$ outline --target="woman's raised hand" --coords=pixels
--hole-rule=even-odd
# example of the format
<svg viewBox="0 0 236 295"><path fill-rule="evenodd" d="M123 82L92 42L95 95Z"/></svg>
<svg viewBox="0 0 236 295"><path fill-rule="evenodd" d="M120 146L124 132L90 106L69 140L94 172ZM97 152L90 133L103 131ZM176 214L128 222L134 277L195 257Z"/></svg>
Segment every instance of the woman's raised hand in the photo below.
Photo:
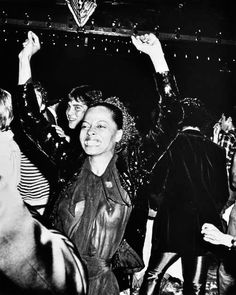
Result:
<svg viewBox="0 0 236 295"><path fill-rule="evenodd" d="M25 57L30 59L36 52L40 50L40 43L39 39L37 35L31 31L29 31L27 35L27 39L25 40L23 44L23 48L19 54L19 58L21 58Z"/></svg>
<svg viewBox="0 0 236 295"><path fill-rule="evenodd" d="M151 59L153 64L156 71L157 72L164 72L169 71L169 69L165 59L161 44L158 38L152 33L148 33L148 34L141 35L131 36L132 42L136 49L148 55Z"/></svg>
<svg viewBox="0 0 236 295"><path fill-rule="evenodd" d="M149 55L158 54L164 55L163 54L163 52L161 44L159 40L153 33L151 33L147 34L134 36L131 36L132 42L136 48L140 51Z"/></svg>

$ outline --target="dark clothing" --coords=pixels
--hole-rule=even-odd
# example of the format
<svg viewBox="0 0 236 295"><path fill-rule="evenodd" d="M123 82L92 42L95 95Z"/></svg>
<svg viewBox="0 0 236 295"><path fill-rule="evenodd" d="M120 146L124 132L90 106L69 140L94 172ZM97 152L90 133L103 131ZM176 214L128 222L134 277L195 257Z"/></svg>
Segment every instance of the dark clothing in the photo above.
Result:
<svg viewBox="0 0 236 295"><path fill-rule="evenodd" d="M78 144L74 144L73 140L71 144L67 142L65 138L61 138L57 133L51 122L47 120L42 112L40 112L33 85L32 83L26 83L26 84L18 86L13 96L13 106L14 118L12 126L15 135L15 139L24 153L50 183L50 194L48 202L44 212L45 220L45 224L50 226L49 222L47 218L50 211L52 201L58 196L59 192L63 186L72 176L76 170L77 166L77 160L81 154L82 150L81 146Z"/></svg>
<svg viewBox="0 0 236 295"><path fill-rule="evenodd" d="M152 200L152 205L157 211L157 215L154 222L152 242L152 250L148 268L146 272L140 294L156 294L159 289L160 283L165 271L174 262L173 257L181 257L184 282L184 289L183 294L205 294L205 287L207 268L207 252L213 250L214 246L204 241L201 234L201 228L204 223L212 223L222 231L220 212L228 197L228 191L225 150L217 145L204 136L198 131L190 129L178 133L176 137L171 143L156 167L154 172L152 190L156 196L156 200ZM170 260L170 253L173 256Z"/></svg>
<svg viewBox="0 0 236 295"><path fill-rule="evenodd" d="M218 272L218 277L219 282L218 287L218 291L219 295L235 295L236 293L236 283L235 285L236 273L235 264L234 262L236 257L235 252L236 251L230 251L226 249L224 258L223 259L220 264Z"/></svg>
<svg viewBox="0 0 236 295"><path fill-rule="evenodd" d="M141 138L137 137L123 150L119 152L117 161L116 157L110 162L105 173L100 177L95 176L90 170L82 152L77 152L77 158L73 158L74 153L67 149L68 144L62 139L57 137L52 131L52 127L48 125L34 106L32 100L33 93L31 85L24 85L19 88L20 92L18 99L22 126L38 144L40 149L48 155L49 159L62 166L65 162L70 171L76 169L76 174L61 193L60 197L52 201L53 211L50 216L54 225L68 235L77 246L87 266L89 279L89 294L119 294L118 286L114 276L111 271L109 261L117 249L125 231L131 209L131 204L138 204L139 189L148 184L150 176L159 156L163 151L169 139L173 137L176 132L177 124L182 117L182 110L179 104L177 88L172 76L167 72L162 74L157 74L156 79L159 93L155 121L146 136ZM67 163L72 163L71 168ZM137 228L139 222L137 219Z"/></svg>
<svg viewBox="0 0 236 295"><path fill-rule="evenodd" d="M183 254L189 253L198 255L206 252L209 248L210 244L203 241L201 234L201 228L204 223L211 223L220 229L222 229L221 225L220 212L228 197L225 151L205 137L199 131L191 130L187 130L179 133L158 164L154 173L154 178L152 189L158 198L162 198L154 225L153 247L166 252L175 252Z"/></svg>
<svg viewBox="0 0 236 295"><path fill-rule="evenodd" d="M155 130L150 131L147 137L141 139L137 138L134 142L129 145L123 154L117 154L109 164L104 174L100 177L93 174L86 160L78 171L77 176L65 190L61 194L60 198L55 202L52 219L54 219L53 225L63 231L76 245L87 266L89 279L89 294L93 295L98 294L117 295L119 292L117 281L111 271L111 266L109 262L118 248L124 234L131 210L131 204L137 199L139 189L149 181L150 175L157 161L157 148L156 146L150 154L146 152L145 146L150 143L151 134L156 134L155 140L160 134ZM165 112L167 111L163 109L162 118L156 117L160 119L159 124L166 119ZM154 141L156 145L160 142ZM166 102L163 97L163 104Z"/></svg>
<svg viewBox="0 0 236 295"><path fill-rule="evenodd" d="M39 109L32 82L17 86L16 92L13 97L14 127L16 139L20 142L25 153L46 176L51 181L58 185L58 182L64 182L70 179L76 169L76 161L82 150L80 145L69 144L66 139L59 136L52 125L44 116Z"/></svg>
<svg viewBox="0 0 236 295"><path fill-rule="evenodd" d="M168 72L155 75L157 90L157 108L155 111L155 118L153 124L146 135L142 140L133 142L126 150L119 153L118 168L122 185L128 192L133 203L139 191L148 180L153 168L155 160L163 151L169 141L169 138L173 138L176 133L177 127L177 122L182 119L182 109L179 103L179 92L174 77ZM79 170L84 158L84 154L79 144L71 144L67 142L65 138L61 138L56 132L54 127L45 119L42 113L40 112L32 83L28 83L19 86L13 98L14 114L17 118L19 132L29 139L28 149L38 160L42 157L47 160L44 166L45 170L52 165L58 171L50 176L63 184L67 182L75 172ZM145 140L145 151L142 147ZM142 156L145 152L145 157ZM55 201L51 200L52 204Z"/></svg>
<svg viewBox="0 0 236 295"><path fill-rule="evenodd" d="M83 165L81 171L76 179L67 189L65 194L61 193L61 198L57 200L54 213L55 219L54 226L66 234L75 244L86 264L89 276L89 294L119 294L119 289L115 277L111 270L111 260L118 247L121 242L130 213L132 209L130 200L128 194L122 187L120 182L116 165L117 155L111 161L103 175L99 177L91 172L89 163L87 158Z"/></svg>
<svg viewBox="0 0 236 295"><path fill-rule="evenodd" d="M205 294L204 290L205 280L207 275L208 265L208 258L205 256L196 256L182 255L181 258L183 274L184 284L184 291L183 295L198 294ZM171 252L161 252L155 251L151 254L151 258L147 274L143 284L140 290L139 295L153 295L159 294L161 284L161 280L168 268L180 258L179 254Z"/></svg>

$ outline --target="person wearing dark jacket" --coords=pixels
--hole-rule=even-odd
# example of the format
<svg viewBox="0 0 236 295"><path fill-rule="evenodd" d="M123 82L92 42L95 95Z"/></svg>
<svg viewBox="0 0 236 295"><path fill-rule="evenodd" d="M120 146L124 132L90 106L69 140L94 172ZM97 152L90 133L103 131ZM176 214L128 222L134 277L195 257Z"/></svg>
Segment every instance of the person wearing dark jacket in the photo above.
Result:
<svg viewBox="0 0 236 295"><path fill-rule="evenodd" d="M225 150L208 139L201 131L209 119L208 113L200 100L195 98L186 98L181 101L183 112L183 117L179 125L180 130L171 142L159 161L153 173L151 189L155 197L151 202L151 207L157 211L157 214L154 222L151 254L148 267L140 290L140 294L159 294L161 280L166 271L177 259L181 258L184 283L183 284L183 294L189 295L196 294L205 294L205 284L207 276L207 252L212 251L212 247L201 239L201 228L204 223L211 223L222 229L220 214L221 210L228 198L228 193Z"/></svg>
<svg viewBox="0 0 236 295"><path fill-rule="evenodd" d="M65 137L61 137L55 130L55 129L44 117L39 111L32 83L30 82L31 74L30 60L35 53L40 49L40 45L38 37L32 32L28 32L28 40L24 49L20 54L24 54L25 58L20 58L19 71L19 85L13 102L15 114L18 117L19 127L27 138L33 143L32 147L34 154L43 155L54 167L59 168L59 181L63 184L70 178L80 161L81 154L81 146L77 144L73 141L73 145L68 142ZM159 107L155 115L160 117L155 120L154 125L148 134L147 138L151 138L150 142L158 142L155 138L156 134L163 139L172 136L176 131L176 123L181 116L183 110L179 107L178 98L179 92L174 78L169 72L166 62L156 65L154 60L154 65L157 70L155 76L158 89L157 90L159 96L158 105L164 97L167 99L162 102L165 104L165 115L159 114ZM77 98L88 95L75 89L72 96ZM150 47L150 45L143 42L142 46ZM157 148L155 152L158 153L157 143L153 145ZM162 146L161 145L159 139L158 146ZM172 125L165 122L172 122ZM162 130L167 130L166 134ZM98 95L96 90L95 96ZM91 90L88 94L92 92ZM158 149L162 150L163 148Z"/></svg>
<svg viewBox="0 0 236 295"><path fill-rule="evenodd" d="M20 192L25 202L31 207L46 215L45 209L51 201L58 193L62 185L72 176L75 171L77 157L81 152L81 147L78 140L79 128L79 124L87 108L96 98L101 96L101 92L96 90L91 85L81 85L76 87L71 90L65 102L67 104L67 108L64 112L71 131L70 137L66 135L61 127L52 123L46 115L46 111L45 107L48 100L45 90L39 82L34 82L32 78L30 61L33 53L28 49L31 49L31 42L34 35L32 32L28 32L28 38L23 44L23 48L19 54L19 84L26 82L33 88L35 99L30 101L30 107L34 108L34 113L39 113L46 130L50 129L51 145L48 150L48 154L42 148L35 139L28 131L30 127L30 121L28 116L21 117L24 112L28 110L27 106L19 103L18 99L13 99L13 105L14 119L12 127L15 134L15 138L19 144L22 152L21 179L19 186ZM59 157L55 156L54 147L60 145ZM36 52L41 48L38 39ZM51 158L47 154L53 155ZM33 123L38 123L38 120Z"/></svg>
<svg viewBox="0 0 236 295"><path fill-rule="evenodd" d="M87 110L83 122L80 137L84 152L78 155L77 168L75 175L64 188L55 202L51 216L54 225L68 235L75 243L87 266L89 278L89 294L118 294L119 290L117 283L111 270L111 259L118 248L123 236L139 188L148 182L153 169L156 163L157 155L162 149L158 139L173 136L176 128L169 128L173 135L168 130L169 125L166 121L171 121L173 127L175 127L182 116L182 110L179 104L178 90L173 77L170 73L159 40L152 34L138 37L132 37L133 42L137 49L142 48L151 58L156 72L155 76L158 88L157 111L156 120L145 137L140 138L136 130L134 122L117 98L107 99L105 103L92 106ZM62 161L69 157L65 152L65 142L51 133L51 126L46 125L40 114L34 106L35 99L32 87L27 81L26 76L21 73L17 99L20 112L22 127L39 145L50 158L55 161ZM31 54L36 52L38 47L37 36L31 34L30 45ZM145 143L153 142L153 149L152 153L145 152ZM99 148L108 140L108 145L105 150ZM102 122L95 124L96 119L104 116ZM110 137L103 138L103 132ZM160 141L164 146L164 140ZM26 106L23 110L22 105Z"/></svg>

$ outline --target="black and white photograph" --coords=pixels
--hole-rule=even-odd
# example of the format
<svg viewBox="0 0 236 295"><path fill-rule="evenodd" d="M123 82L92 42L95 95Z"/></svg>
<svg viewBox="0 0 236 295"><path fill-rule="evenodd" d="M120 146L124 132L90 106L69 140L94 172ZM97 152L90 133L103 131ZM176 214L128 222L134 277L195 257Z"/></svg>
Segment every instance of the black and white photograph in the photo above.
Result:
<svg viewBox="0 0 236 295"><path fill-rule="evenodd" d="M233 0L37 0L0 0L0 242L0 295L236 295L236 33L235 5Z"/></svg>

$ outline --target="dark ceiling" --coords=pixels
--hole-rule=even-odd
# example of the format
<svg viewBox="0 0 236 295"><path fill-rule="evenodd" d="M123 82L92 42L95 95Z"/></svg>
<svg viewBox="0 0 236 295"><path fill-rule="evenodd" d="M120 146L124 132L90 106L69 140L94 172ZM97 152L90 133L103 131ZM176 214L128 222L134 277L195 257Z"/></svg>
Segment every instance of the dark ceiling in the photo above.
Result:
<svg viewBox="0 0 236 295"><path fill-rule="evenodd" d="M220 33L223 39L232 40L236 40L236 22L234 16L233 1L205 0L190 0L186 1L168 0L97 0L97 7L87 23L87 25L92 24L102 27L116 27L116 29L139 30L153 30L157 29L161 32L170 33L174 33L178 30L179 33L185 35L194 35L199 30L201 36L214 37ZM48 15L53 22L66 23L71 22L70 25L73 25L70 12L64 0L0 0L0 6L4 12L10 18L24 19L27 12L29 20L45 20Z"/></svg>
<svg viewBox="0 0 236 295"><path fill-rule="evenodd" d="M130 34L151 31L157 34L163 43L168 61L175 73L181 92L187 96L196 96L202 99L217 110L221 110L221 105L232 104L234 100L234 88L236 76L236 20L234 13L233 0L188 0L183 1L171 0L97 0L97 7L83 28L79 28L76 24L69 9L64 0L0 0L0 50L6 57L3 61L3 66L12 70L2 72L0 78L7 86L13 84L12 73L17 73L17 61L12 58L17 55L29 29L39 34L42 45L42 49L35 62L34 73L51 91L55 96L55 90L59 95L80 81L97 83L109 92L116 93L135 101L134 105L140 108L143 113L142 97L154 96L154 93L150 93L153 86L150 73L152 69L145 58L141 67L142 57L133 47L130 40Z"/></svg>

